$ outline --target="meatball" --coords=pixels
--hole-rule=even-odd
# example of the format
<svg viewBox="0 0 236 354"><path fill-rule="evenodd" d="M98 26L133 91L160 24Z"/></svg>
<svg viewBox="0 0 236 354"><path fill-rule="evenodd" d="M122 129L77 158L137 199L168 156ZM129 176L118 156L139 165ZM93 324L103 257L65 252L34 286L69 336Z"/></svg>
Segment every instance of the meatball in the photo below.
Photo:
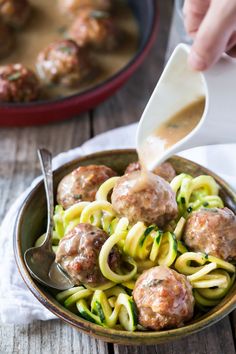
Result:
<svg viewBox="0 0 236 354"><path fill-rule="evenodd" d="M94 286L105 283L107 281L102 274L99 267L98 259L100 251L108 236L104 231L90 224L86 224L80 223L73 229L60 241L56 256L56 260L67 273L75 284L83 283L92 286ZM120 260L120 255L118 249L114 248L109 256L109 265L114 271L117 268Z"/></svg>
<svg viewBox="0 0 236 354"><path fill-rule="evenodd" d="M86 79L91 70L91 66L89 62L89 58L83 50L84 49L79 48L75 42L71 40L59 40L59 41L49 44L38 56L36 65L38 73L40 77L44 82L49 83L54 83L63 85L68 87L72 87L78 85L82 80Z"/></svg>
<svg viewBox="0 0 236 354"><path fill-rule="evenodd" d="M136 282L133 292L133 296L138 310L139 318L139 323L143 326L155 330L159 330L165 328L170 328L179 327L192 318L194 309L194 298L192 292L192 288L190 283L185 276L165 266L157 266L146 271L140 276Z"/></svg>
<svg viewBox="0 0 236 354"><path fill-rule="evenodd" d="M110 9L112 4L112 0L60 0L60 6L63 11L73 14L77 13L81 8L81 7L88 6L95 7L102 10L108 10Z"/></svg>
<svg viewBox="0 0 236 354"><path fill-rule="evenodd" d="M0 58L4 58L5 57L10 53L14 43L14 37L12 32L10 28L5 24L0 21Z"/></svg>
<svg viewBox="0 0 236 354"><path fill-rule="evenodd" d="M31 7L28 1L26 0L0 0L0 17L8 24L14 27L19 28L23 26L27 21L30 17Z"/></svg>
<svg viewBox="0 0 236 354"><path fill-rule="evenodd" d="M39 82L35 74L30 70L20 64L11 64L13 65L0 66L0 102L28 102L33 101L37 99L39 95Z"/></svg>
<svg viewBox="0 0 236 354"><path fill-rule="evenodd" d="M187 220L185 227L183 238L187 246L194 251L201 251L228 261L236 260L236 216L230 209L226 208L221 209L215 208L213 209L202 209L191 214Z"/></svg>
<svg viewBox="0 0 236 354"><path fill-rule="evenodd" d="M169 221L173 219L177 216L178 212L175 194L168 183L160 177L150 172L144 175L139 171L135 171L121 177L118 181L113 190L111 197L113 207L119 216L126 216L132 224L138 221L142 221L148 224L156 224L160 227L164 226Z"/></svg>
<svg viewBox="0 0 236 354"><path fill-rule="evenodd" d="M119 40L119 32L117 27L109 13L100 10L89 8L81 9L78 15L75 20L72 24L68 31L69 37L73 39L81 47L90 47L94 49L101 50L107 50L109 51L114 49L118 46Z"/></svg>
<svg viewBox="0 0 236 354"><path fill-rule="evenodd" d="M176 173L172 165L168 162L165 162L163 163L153 170L153 173L165 179L166 181L171 182L174 177L176 176ZM125 173L129 173L135 171L141 170L141 166L139 161L135 161L137 162L130 163L127 167L125 171Z"/></svg>
<svg viewBox="0 0 236 354"><path fill-rule="evenodd" d="M59 204L63 206L64 209L66 209L72 205L81 201L94 201L96 193L99 188L101 184L111 177L115 176L116 174L112 169L106 166L102 165L90 165L88 166L82 166L78 168L63 178L59 184L57 194L57 200Z"/></svg>
<svg viewBox="0 0 236 354"><path fill-rule="evenodd" d="M132 173L132 172L136 171L140 171L141 169L141 165L139 161L137 161L130 163L126 168L124 174Z"/></svg>

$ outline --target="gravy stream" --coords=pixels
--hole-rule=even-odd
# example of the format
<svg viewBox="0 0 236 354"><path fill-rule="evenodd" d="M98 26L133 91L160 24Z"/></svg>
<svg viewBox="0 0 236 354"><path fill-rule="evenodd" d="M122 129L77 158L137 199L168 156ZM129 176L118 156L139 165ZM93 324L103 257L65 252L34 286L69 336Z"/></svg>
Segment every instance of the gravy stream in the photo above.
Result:
<svg viewBox="0 0 236 354"><path fill-rule="evenodd" d="M139 179L134 187L135 191L141 190L146 186L151 183L150 173L147 168L148 164L152 162L157 155L161 156L166 150L181 140L186 136L197 126L200 121L204 111L205 105L205 98L201 96L201 98L180 110L174 115L168 119L163 123L155 130L153 134L148 137L144 143L139 154L139 158L141 165L141 174Z"/></svg>
<svg viewBox="0 0 236 354"><path fill-rule="evenodd" d="M67 29L73 21L73 17L62 13L56 0L29 0L32 7L32 14L30 19L24 28L16 33L16 43L13 52L5 58L0 60L0 65L4 65L12 63L21 63L30 69L35 70L35 65L36 59L40 51L44 49L47 45L56 40L65 38ZM89 81L80 84L78 88L69 89L58 85L49 85L44 88L44 98L53 98L66 96L84 91L104 81L117 72L126 65L136 52L138 47L139 33L138 25L130 8L121 2L117 1L116 8L114 12L114 17L123 34L121 45L115 50L111 52L97 52L92 54L92 63L99 68L95 73L94 77Z"/></svg>

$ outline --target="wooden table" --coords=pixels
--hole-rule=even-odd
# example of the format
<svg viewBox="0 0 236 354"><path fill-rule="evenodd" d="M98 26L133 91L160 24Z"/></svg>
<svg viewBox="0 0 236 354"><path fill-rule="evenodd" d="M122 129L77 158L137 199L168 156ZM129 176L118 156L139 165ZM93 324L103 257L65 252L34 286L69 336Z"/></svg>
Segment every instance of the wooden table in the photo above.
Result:
<svg viewBox="0 0 236 354"><path fill-rule="evenodd" d="M56 124L38 127L0 129L0 215L2 219L7 210L17 197L31 182L39 173L39 166L36 154L36 149L41 146L45 146L52 151L54 155L80 145L88 139L95 135L113 128L135 122L139 117L147 101L162 70L166 51L172 12L172 4L171 0L159 1L161 14L160 19L160 32L156 44L145 63L125 86L117 94L94 110L76 118ZM235 354L234 338L235 339L236 316L231 314L217 324L202 332L188 337L182 340L157 346L145 347L130 347L107 344L80 333L66 324L59 320L44 322L37 321L29 325L0 325L0 354L24 353L35 354L67 354L71 353L92 354L152 354L156 353L163 354L171 353L176 354Z"/></svg>

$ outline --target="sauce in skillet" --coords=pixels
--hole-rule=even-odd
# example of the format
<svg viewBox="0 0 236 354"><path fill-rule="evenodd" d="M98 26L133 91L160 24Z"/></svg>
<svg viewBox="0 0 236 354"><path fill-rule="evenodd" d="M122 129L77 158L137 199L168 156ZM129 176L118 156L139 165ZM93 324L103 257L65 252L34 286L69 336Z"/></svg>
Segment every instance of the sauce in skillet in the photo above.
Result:
<svg viewBox="0 0 236 354"><path fill-rule="evenodd" d="M66 31L72 22L73 18L62 13L57 0L31 0L30 2L33 8L32 14L30 20L23 29L16 33L16 43L14 51L7 57L0 61L0 65L4 65L12 63L22 63L27 67L35 70L35 64L38 53L50 43L61 38L66 37ZM120 47L111 52L92 53L92 63L99 68L95 76L91 81L80 84L79 88L68 89L57 85L49 85L45 87L44 93L45 98L53 98L66 96L84 91L96 85L101 83L117 72L126 65L136 52L138 47L139 34L138 25L130 8L121 2L117 2L114 16L119 27L124 34Z"/></svg>

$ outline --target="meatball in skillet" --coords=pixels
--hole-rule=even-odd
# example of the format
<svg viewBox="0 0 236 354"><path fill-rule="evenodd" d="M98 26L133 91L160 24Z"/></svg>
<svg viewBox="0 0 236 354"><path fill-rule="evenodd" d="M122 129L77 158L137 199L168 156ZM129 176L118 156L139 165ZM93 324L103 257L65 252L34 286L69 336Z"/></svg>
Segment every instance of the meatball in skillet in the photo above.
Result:
<svg viewBox="0 0 236 354"><path fill-rule="evenodd" d="M171 182L172 180L176 175L176 173L172 165L168 162L164 162L153 170L152 172L157 175L165 179L166 181ZM127 167L125 171L125 174L128 173L141 170L141 166L139 161L135 161L137 162L130 163Z"/></svg>
<svg viewBox="0 0 236 354"><path fill-rule="evenodd" d="M63 11L72 14L76 14L81 8L85 6L89 6L97 8L103 10L108 10L111 8L112 4L112 0L60 0L60 6Z"/></svg>
<svg viewBox="0 0 236 354"><path fill-rule="evenodd" d="M7 56L11 51L13 47L14 41L14 37L13 33L8 25L4 24L0 19L0 58L3 58Z"/></svg>
<svg viewBox="0 0 236 354"><path fill-rule="evenodd" d="M59 40L59 41L49 44L38 56L36 65L38 73L41 79L45 82L50 84L51 83L60 84L67 87L71 87L76 86L81 82L86 79L88 75L91 71L91 67L88 56L86 54L83 49L79 48L75 42L71 40Z"/></svg>
<svg viewBox="0 0 236 354"><path fill-rule="evenodd" d="M128 218L131 223L135 223L139 221L142 221L147 224L156 224L160 227L162 227L169 221L175 218L178 212L175 194L168 183L162 178L152 173L148 173L147 176L142 176L141 171L135 171L121 177L116 184L111 195L112 206L119 216Z"/></svg>
<svg viewBox="0 0 236 354"><path fill-rule="evenodd" d="M105 283L107 281L100 271L98 259L100 251L108 236L104 231L90 224L86 224L80 223L73 229L60 241L56 256L56 260L67 273L75 284L83 283L92 286L94 286ZM109 266L115 271L119 265L120 259L120 255L118 249L114 247L109 256Z"/></svg>
<svg viewBox="0 0 236 354"><path fill-rule="evenodd" d="M78 168L63 178L59 184L57 194L57 202L62 205L65 210L72 205L81 201L94 201L96 193L99 188L101 184L111 177L115 176L116 174L112 169L106 166L102 165L89 165L87 166L82 166Z"/></svg>
<svg viewBox="0 0 236 354"><path fill-rule="evenodd" d="M182 326L187 321L191 319L193 315L194 305L194 298L192 292L192 288L190 283L185 276L165 266L157 266L146 271L140 276L136 282L133 292L133 296L138 310L139 318L139 323L144 327L155 330L160 330L164 328L173 328Z"/></svg>
<svg viewBox="0 0 236 354"><path fill-rule="evenodd" d="M120 34L118 29L115 23L113 18L106 12L92 8L88 7L80 10L75 20L72 24L68 31L69 37L73 39L80 47L88 47L99 50L105 50L110 51L114 49L118 46Z"/></svg>
<svg viewBox="0 0 236 354"><path fill-rule="evenodd" d="M31 7L28 1L26 0L0 0L0 16L4 22L16 28L20 28L25 25L25 24L29 18L31 11Z"/></svg>
<svg viewBox="0 0 236 354"><path fill-rule="evenodd" d="M191 214L187 220L183 237L184 241L189 248L194 251L201 251L228 261L236 260L236 216L230 209L226 208L220 209L216 208L214 209L202 209Z"/></svg>
<svg viewBox="0 0 236 354"><path fill-rule="evenodd" d="M36 100L39 96L39 82L35 74L30 70L26 68L20 64L11 64L13 65L0 66L0 102L10 103L13 102L28 102Z"/></svg>

